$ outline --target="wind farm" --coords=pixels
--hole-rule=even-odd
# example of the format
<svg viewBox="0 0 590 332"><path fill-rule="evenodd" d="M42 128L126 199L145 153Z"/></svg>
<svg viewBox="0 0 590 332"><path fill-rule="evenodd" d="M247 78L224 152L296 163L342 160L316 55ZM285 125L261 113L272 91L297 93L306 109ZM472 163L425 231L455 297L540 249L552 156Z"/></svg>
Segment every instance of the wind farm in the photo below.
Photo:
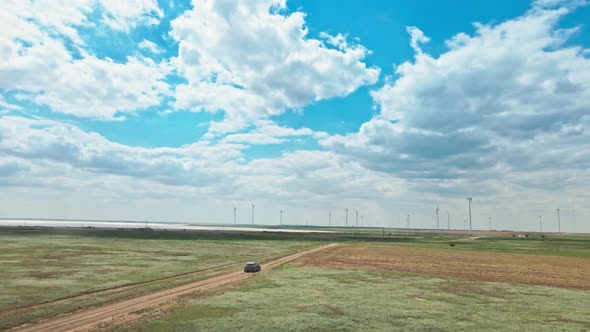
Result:
<svg viewBox="0 0 590 332"><path fill-rule="evenodd" d="M324 296L338 298L347 297L336 307L343 312L341 319L359 319L352 307L372 291L382 294L381 284L409 292L411 298L427 299L449 296L458 312L469 314L471 306L458 300L462 296L472 296L482 301L513 293L502 308L519 312L522 301L539 301L528 295L513 296L517 293L536 294L542 290L547 298L559 299L562 310L558 314L576 317L576 321L586 322L583 308L588 306L590 251L590 234L562 233L562 208L555 208L555 229L544 228L542 216L537 216L533 229L494 229L491 216L478 221L472 219L485 204L483 200L476 206L472 205L473 196L469 195L462 211L451 210L451 205L432 204L430 217L419 209L393 212L389 222L373 218L373 224L367 224L364 217L367 209L344 207L322 210L324 217L316 219L294 206L270 206L263 203L232 201L227 207L226 221L218 223L188 223L152 220L134 221L25 219L0 219L0 260L5 262L0 287L2 294L15 294L0 301L0 328L18 331L62 331L100 327L107 330L144 330L204 328L203 320L209 320L215 330L235 324L230 318L220 318L209 310L199 311L204 307L231 312L237 303L221 299L242 292L267 299L266 315L257 314L249 308L239 306L246 316L239 319L266 321L273 315L283 316L284 312L273 309L292 305L281 292L292 292L290 286L280 286L275 291L265 290L269 283L294 283L303 288L312 286L296 281L302 273L314 279L321 289L331 289ZM390 294L398 315L411 314L419 318L418 325L427 328L430 315L439 315L439 311L426 312L407 303L407 294L400 298ZM245 260L261 260L263 272L252 280L237 270ZM366 279L383 281L357 284L358 293L349 293L348 281ZM506 326L523 327L530 323L513 316ZM466 216L462 225L452 224L451 212ZM183 323L177 317L178 310L188 310L188 320ZM468 323L488 327L489 323L471 319ZM321 306L308 308L313 315L323 312ZM211 296L198 294L213 289L221 295ZM346 280L326 276L347 274ZM553 326L550 321L540 318L543 326ZM191 294L189 302L179 300L186 294ZM63 283L70 285L66 294L61 287ZM546 306L540 312L549 312L554 307ZM30 280L24 287L16 280ZM374 324L386 325L387 321L375 320ZM412 282L410 289L401 285ZM156 311L159 324L152 317ZM143 314L130 315L139 309ZM265 218L274 214L274 221ZM402 319L400 324L411 324ZM39 293L33 297L24 294Z"/></svg>
<svg viewBox="0 0 590 332"><path fill-rule="evenodd" d="M0 8L0 332L173 332L202 331L324 332L391 331L481 332L517 331L551 332L590 331L590 23L590 0L454 1L151 0L2 0Z"/></svg>

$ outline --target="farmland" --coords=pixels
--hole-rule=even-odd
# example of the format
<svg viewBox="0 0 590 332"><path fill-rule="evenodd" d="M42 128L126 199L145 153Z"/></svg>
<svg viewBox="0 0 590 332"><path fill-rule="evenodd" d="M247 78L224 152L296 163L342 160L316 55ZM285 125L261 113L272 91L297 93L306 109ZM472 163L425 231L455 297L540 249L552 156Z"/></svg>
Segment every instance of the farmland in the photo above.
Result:
<svg viewBox="0 0 590 332"><path fill-rule="evenodd" d="M128 327L127 331L160 331L164 330L183 331L195 330L206 331L231 331L248 330L251 325L262 331L290 330L339 331L374 330L382 331L401 330L431 330L435 331L482 330L580 331L590 328L590 321L587 316L590 293L586 291L495 283L470 282L413 275L396 272L307 267L290 265L251 282L238 289L228 290L224 293L189 297L178 303L177 308L158 318Z"/></svg>
<svg viewBox="0 0 590 332"><path fill-rule="evenodd" d="M192 283L205 282L214 276L234 275L246 260L269 262L279 257L332 243L339 243L255 275L193 292L185 292L162 303L140 309L99 324L101 330L155 331L168 330L248 330L255 324L259 330L358 330L359 326L369 330L409 329L447 331L456 330L582 330L590 328L587 313L590 309L590 238L581 236L483 237L479 238L462 235L402 234L384 230L345 230L332 234L311 234L184 232L100 230L0 229L0 258L3 268L0 275L0 329L55 316L85 308L126 301L164 289L174 290Z"/></svg>
<svg viewBox="0 0 590 332"><path fill-rule="evenodd" d="M590 329L590 319L587 314L590 310L590 260L585 257L508 253L505 244L511 240L497 243L496 250L472 250L449 248L422 248L417 245L403 245L355 243L342 245L309 255L237 287L187 297L177 302L173 308L150 319L126 326L127 331L196 330L212 331L225 330L248 330L252 325L263 331L287 330L354 331L361 327L366 330L431 330L435 331L480 330L486 331L497 330L575 331ZM536 245L529 241L530 250L517 250L534 253ZM573 255L578 249L565 255Z"/></svg>
<svg viewBox="0 0 590 332"><path fill-rule="evenodd" d="M311 242L286 240L282 241L246 238L239 236L229 237L221 235L211 236L204 234L119 232L113 231L73 231L0 229L0 311L0 329L17 324L119 299L195 280L202 279L221 272L235 270L244 261L254 258L263 261L292 252L299 251L310 246Z"/></svg>

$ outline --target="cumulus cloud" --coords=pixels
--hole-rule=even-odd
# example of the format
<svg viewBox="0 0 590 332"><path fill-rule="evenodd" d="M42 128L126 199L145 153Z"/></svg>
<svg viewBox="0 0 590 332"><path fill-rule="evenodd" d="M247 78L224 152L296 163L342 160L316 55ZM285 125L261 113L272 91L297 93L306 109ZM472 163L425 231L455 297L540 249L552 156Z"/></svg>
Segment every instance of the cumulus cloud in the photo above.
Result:
<svg viewBox="0 0 590 332"><path fill-rule="evenodd" d="M221 141L224 142L243 143L250 144L277 144L285 142L288 137L300 137L304 136L313 137L323 137L324 133L318 132L317 133L308 128L303 128L295 129L277 125L271 121L267 120L258 120L256 123L256 129L248 132L236 134L231 134L224 137Z"/></svg>
<svg viewBox="0 0 590 332"><path fill-rule="evenodd" d="M301 108L315 101L349 94L361 86L376 83L380 69L367 67L363 60L369 51L360 45L347 43L342 35L332 37L324 33L321 37L328 42L309 37L302 11L289 13L284 0L267 0L263 1L193 1L194 8L189 10L172 22L171 36L178 42L179 54L175 61L178 72L189 82L176 87L176 108L214 112L221 110L226 113L228 120L211 128L211 132L230 132L236 130L237 124L245 125L250 120L278 114L290 108Z"/></svg>
<svg viewBox="0 0 590 332"><path fill-rule="evenodd" d="M409 27L406 27L406 29L411 38L410 39L410 45L414 51L418 54L422 53L422 51L420 45L421 44L427 43L431 40L418 28L413 26Z"/></svg>
<svg viewBox="0 0 590 332"><path fill-rule="evenodd" d="M63 187L69 190L73 188L94 186L103 179L110 182L114 178L124 182L133 191L135 181L153 183L153 188L143 184L140 190L146 194L163 194L175 187L182 187L215 197L236 198L251 197L270 200L278 198L302 202L311 199L327 202L333 194L350 200L391 195L397 190L391 181L386 183L385 176L367 170L355 163L343 162L338 155L331 152L311 151L297 151L273 158L258 159L247 163L239 162L247 145L234 143L240 141L253 143L249 140L231 139L214 144L204 141L176 148L152 148L134 147L112 142L97 133L87 132L73 125L49 120L6 115L0 118L0 180L13 186L47 186L54 189ZM271 138L314 134L307 128L297 130L278 126L268 121L263 121L258 124L259 134Z"/></svg>
<svg viewBox="0 0 590 332"><path fill-rule="evenodd" d="M116 62L108 58L100 59L83 51L81 57L74 57L65 46L65 40L69 39L74 43L83 44L76 32L76 27L89 24L87 15L97 8L104 10L105 18L117 28L125 29L143 20L145 13L155 12L157 16L161 14L154 1L117 2L107 1L67 1L13 1L3 2L0 8L0 18L4 24L0 32L0 89L11 90L19 90L33 95L36 103L48 105L53 111L85 117L113 120L121 117L119 113L133 113L151 106L159 105L165 95L169 94L169 87L163 80L169 71L165 64L157 64L151 59L134 57L130 57L124 62Z"/></svg>
<svg viewBox="0 0 590 332"><path fill-rule="evenodd" d="M56 72L56 79L45 84L42 94L35 98L36 103L49 105L53 110L63 113L84 117L104 119L116 119L118 113L133 113L151 106L160 105L164 97L169 94L169 85L163 81L167 73L166 67L156 64L151 59L129 57L125 63L117 63L109 59L103 60L90 56L83 59L73 61L62 66Z"/></svg>
<svg viewBox="0 0 590 332"><path fill-rule="evenodd" d="M158 5L157 0L128 0L124 1L116 0L100 0L100 4L103 9L103 21L112 28L114 29L127 31L139 24L148 25L153 25L158 24L160 19L163 17L163 13Z"/></svg>
<svg viewBox="0 0 590 332"><path fill-rule="evenodd" d="M3 18L14 20L23 19L18 23L33 22L45 29L69 38L77 44L84 44L77 32L76 28L82 26L89 26L97 24L88 17L96 12L102 16L102 23L113 29L126 31L138 25L156 25L163 16L163 12L159 7L156 0L130 0L126 1L110 0L8 0L2 2L1 9ZM12 28L7 23L3 28Z"/></svg>
<svg viewBox="0 0 590 332"><path fill-rule="evenodd" d="M463 179L474 181L486 178L500 178L506 173L530 172L552 169L564 172L587 169L590 164L590 152L585 148L590 139L589 129L590 105L590 60L584 56L585 50L579 46L566 46L567 39L576 28L563 29L558 26L559 20L574 8L570 1L567 6L556 6L557 2L539 1L523 16L494 25L476 24L475 35L460 33L447 42L449 49L436 58L419 50L419 43L428 40L418 28L410 28L411 43L416 52L414 61L401 64L396 68L396 77L371 94L381 113L360 128L359 132L345 136L335 136L325 139L322 144L327 148L359 161L367 167L406 178Z"/></svg>
<svg viewBox="0 0 590 332"><path fill-rule="evenodd" d="M128 146L111 142L98 134L85 132L75 126L49 120L31 119L15 116L0 117L0 155L29 160L40 160L49 161L93 173L121 175L138 178L144 178L171 185L206 186L220 179L220 173L216 172L214 166L241 155L240 146L233 144L220 144L213 146L204 141L177 148L156 148L152 149Z"/></svg>
<svg viewBox="0 0 590 332"><path fill-rule="evenodd" d="M22 109L22 107L6 102L4 96L0 95L0 111L13 110L18 110Z"/></svg>
<svg viewBox="0 0 590 332"><path fill-rule="evenodd" d="M143 40L143 41L138 44L138 45L140 48L148 51L155 54L158 54L163 52L163 49L161 48L156 44L146 39Z"/></svg>

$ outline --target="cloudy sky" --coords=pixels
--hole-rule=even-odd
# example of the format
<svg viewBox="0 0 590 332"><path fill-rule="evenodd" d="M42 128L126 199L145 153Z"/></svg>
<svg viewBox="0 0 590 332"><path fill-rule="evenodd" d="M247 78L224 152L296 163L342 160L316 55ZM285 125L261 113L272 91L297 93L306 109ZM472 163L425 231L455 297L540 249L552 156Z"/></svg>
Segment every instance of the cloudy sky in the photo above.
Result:
<svg viewBox="0 0 590 332"><path fill-rule="evenodd" d="M250 223L250 200L256 204L256 223L278 224L280 209L285 210L285 223L327 225L330 209L333 224L345 224L345 208L350 209L349 221L354 224L356 208L367 226L406 226L408 213L412 227L436 228L435 207L441 206L441 227L462 228L467 217L467 196L473 195L473 227L487 230L490 216L493 229L537 230L542 215L544 231L557 230L556 208L561 207L562 231L590 231L590 7L585 0L418 1L190 0L2 0L0 8L0 217L25 217L204 222L233 222L232 203L237 207L238 223Z"/></svg>

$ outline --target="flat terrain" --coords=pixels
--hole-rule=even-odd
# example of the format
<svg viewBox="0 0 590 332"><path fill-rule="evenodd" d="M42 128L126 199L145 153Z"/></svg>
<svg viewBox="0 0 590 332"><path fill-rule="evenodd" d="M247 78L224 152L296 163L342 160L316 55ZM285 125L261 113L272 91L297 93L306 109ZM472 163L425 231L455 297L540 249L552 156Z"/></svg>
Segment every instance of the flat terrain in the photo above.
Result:
<svg viewBox="0 0 590 332"><path fill-rule="evenodd" d="M469 250L464 247L441 248L439 240L425 240L426 247L417 247L422 242L406 242L402 245L363 243L344 244L305 256L245 284L202 294L191 294L168 309L147 314L150 319L116 326L105 326L106 330L112 329L132 331L245 331L256 325L260 331L356 331L360 329L377 331L416 330L441 331L590 331L590 281L589 277L590 261L583 249L590 243L581 239L573 244L567 238L561 248L559 239L552 239L549 246L554 255L538 255L533 253L546 246L542 241L523 241L504 239L496 242L482 238L483 243L474 244L479 250Z"/></svg>
<svg viewBox="0 0 590 332"><path fill-rule="evenodd" d="M425 248L391 245L348 245L328 249L320 253L308 256L297 262L304 266L345 268L380 271L391 271L408 272L455 279L482 281L516 283L590 290L590 259L582 258L495 252L486 252L462 250Z"/></svg>
<svg viewBox="0 0 590 332"><path fill-rule="evenodd" d="M53 319L34 325L17 328L14 331L27 332L37 331L52 332L67 331L75 329L80 329L84 330L93 328L102 321L106 320L111 321L122 315L130 314L134 312L176 299L178 297L183 295L214 288L228 283L237 282L249 278L257 276L259 274L248 274L238 270L238 271L191 283L167 289L103 306L78 312ZM308 254L320 251L333 246L333 245L325 246L301 252L277 259L262 266L264 272L280 265Z"/></svg>
<svg viewBox="0 0 590 332"><path fill-rule="evenodd" d="M590 238L582 236L531 235L527 238L454 236L435 234L402 234L373 229L346 229L343 233L317 234L103 230L12 229L0 229L0 265L8 267L0 272L0 330L26 323L46 324L29 326L33 330L64 330L78 326L79 330L180 331L250 330L254 326L263 331L290 330L346 331L369 330L495 331L500 330L571 331L590 330ZM269 271L254 275L240 273L244 260L256 260L276 266L297 257L301 253L331 243L340 244L302 257Z"/></svg>
<svg viewBox="0 0 590 332"><path fill-rule="evenodd" d="M261 277L248 281L237 288L230 288L207 294L191 294L166 311L145 314L151 319L117 327L116 331L250 331L254 325L257 331L500 331L585 331L590 329L590 292L581 290L501 283L476 282L438 278L390 271L373 271L336 268L307 267L299 265L287 265Z"/></svg>
<svg viewBox="0 0 590 332"><path fill-rule="evenodd" d="M163 288L207 278L217 274L239 269L244 261L254 260L265 261L311 247L313 243L302 241L242 238L219 235L171 233L161 234L145 232L111 232L95 231L79 232L48 230L13 230L0 228L0 325L0 329L100 304L138 295Z"/></svg>

